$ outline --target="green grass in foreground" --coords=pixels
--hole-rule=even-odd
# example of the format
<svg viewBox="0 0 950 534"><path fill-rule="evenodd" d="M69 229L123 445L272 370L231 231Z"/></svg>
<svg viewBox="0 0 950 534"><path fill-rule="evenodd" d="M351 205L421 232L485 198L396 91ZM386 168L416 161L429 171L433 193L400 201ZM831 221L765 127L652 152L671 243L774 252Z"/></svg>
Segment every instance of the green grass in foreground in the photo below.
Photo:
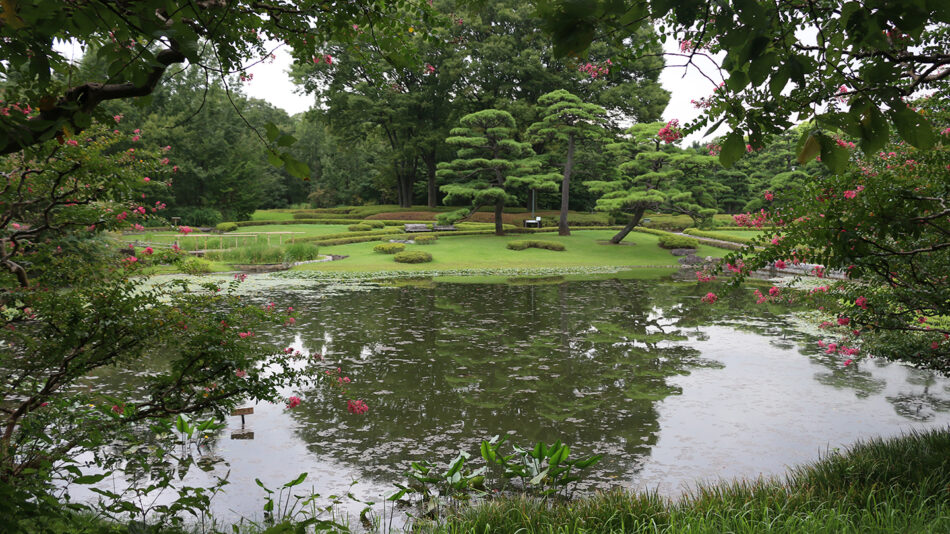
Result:
<svg viewBox="0 0 950 534"><path fill-rule="evenodd" d="M520 534L547 533L745 533L774 532L811 534L820 533L950 533L950 431L943 429L888 439L878 439L858 444L845 454L833 453L814 464L792 470L785 480L765 480L705 485L676 502L651 494L632 494L616 491L566 503L550 505L534 500L519 498L493 501L462 510L443 524L428 527L424 530L443 533L472 533L516 532Z"/></svg>
<svg viewBox="0 0 950 534"><path fill-rule="evenodd" d="M420 248L432 254L433 262L423 264L396 264L390 255L376 253L372 249L379 242L372 242L320 247L321 254L348 255L346 259L332 262L303 265L294 269L331 272L402 271L422 270L429 271L447 271L471 269L516 269L599 266L664 266L677 265L677 258L657 245L657 236L632 232L621 245L609 245L601 244L617 232L611 230L574 231L572 236L561 237L554 234L543 234L543 239L563 243L567 250L558 252L533 248L519 251L506 249L509 241L526 239L524 235L514 234L502 237L491 235L459 236L443 236L433 245L408 245L407 250ZM720 257L724 255L723 250L701 245L697 255Z"/></svg>

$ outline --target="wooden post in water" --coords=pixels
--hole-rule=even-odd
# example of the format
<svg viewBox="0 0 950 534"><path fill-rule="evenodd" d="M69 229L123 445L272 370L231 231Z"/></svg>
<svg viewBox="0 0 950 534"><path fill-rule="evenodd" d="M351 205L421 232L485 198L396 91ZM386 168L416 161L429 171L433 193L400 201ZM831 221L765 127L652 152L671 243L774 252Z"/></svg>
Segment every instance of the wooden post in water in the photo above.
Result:
<svg viewBox="0 0 950 534"><path fill-rule="evenodd" d="M249 439L254 439L254 432L251 430L244 429L245 423L245 416L250 415L254 413L254 407L247 407L245 408L238 408L231 411L231 416L240 416L242 422L241 429L233 431L231 435L231 439L240 439L244 440Z"/></svg>

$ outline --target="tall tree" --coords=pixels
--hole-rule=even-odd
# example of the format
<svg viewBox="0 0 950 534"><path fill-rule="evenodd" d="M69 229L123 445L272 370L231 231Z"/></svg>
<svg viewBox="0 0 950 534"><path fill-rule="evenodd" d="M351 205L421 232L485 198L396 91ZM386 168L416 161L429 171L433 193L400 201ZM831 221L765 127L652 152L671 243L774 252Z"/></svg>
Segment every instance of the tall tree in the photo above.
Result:
<svg viewBox="0 0 950 534"><path fill-rule="evenodd" d="M590 190L601 195L596 205L597 209L619 216L627 215L627 224L609 241L618 245L640 222L645 212L651 210L700 215L701 210L706 216L711 216L715 209L704 208L695 203L691 193L683 188L680 183L684 171L675 167L670 163L678 155L675 147L669 145L658 133L671 127L667 123L637 124L629 129L625 140L608 146L608 150L613 153L618 162L614 176L607 180L595 180L584 182Z"/></svg>
<svg viewBox="0 0 950 534"><path fill-rule="evenodd" d="M568 213L570 181L575 162L575 149L577 144L585 140L600 140L604 137L606 111L599 106L582 102L578 97L564 90L557 90L541 96L538 101L538 105L543 107L540 120L528 128L529 140L555 146L565 151L561 187L561 199L559 225L559 235L570 235L567 217Z"/></svg>
<svg viewBox="0 0 950 534"><path fill-rule="evenodd" d="M539 164L529 143L515 141L516 125L512 115L505 111L489 109L466 115L460 119L460 127L453 129L446 143L458 147L458 158L450 162L440 163L437 173L448 183L440 188L447 194L446 201L451 202L458 199L471 199L474 211L484 204L494 204L495 235L504 235L503 224L503 209L507 200L511 198L510 189L517 186L526 186L532 189L557 189L556 177L539 173Z"/></svg>

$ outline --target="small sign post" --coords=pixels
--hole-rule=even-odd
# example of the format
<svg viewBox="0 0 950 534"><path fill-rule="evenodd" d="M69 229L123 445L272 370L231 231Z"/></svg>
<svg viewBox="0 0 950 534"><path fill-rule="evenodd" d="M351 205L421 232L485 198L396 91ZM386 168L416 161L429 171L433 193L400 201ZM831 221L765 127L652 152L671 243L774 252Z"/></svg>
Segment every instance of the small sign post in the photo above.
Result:
<svg viewBox="0 0 950 534"><path fill-rule="evenodd" d="M246 407L244 408L237 408L231 411L231 416L241 416L241 429L233 431L231 435L231 439L254 439L254 432L251 430L244 429L245 423L245 416L250 415L254 413L254 407Z"/></svg>

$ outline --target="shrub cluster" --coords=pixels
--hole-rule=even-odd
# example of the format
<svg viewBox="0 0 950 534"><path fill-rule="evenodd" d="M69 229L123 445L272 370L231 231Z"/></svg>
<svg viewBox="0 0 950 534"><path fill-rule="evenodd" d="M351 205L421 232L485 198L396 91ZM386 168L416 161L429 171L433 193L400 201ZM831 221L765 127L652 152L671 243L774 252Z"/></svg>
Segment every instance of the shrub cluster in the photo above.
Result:
<svg viewBox="0 0 950 534"><path fill-rule="evenodd" d="M234 231L239 228L238 224L234 222L224 222L220 223L216 226L216 230L221 233L225 233Z"/></svg>
<svg viewBox="0 0 950 534"><path fill-rule="evenodd" d="M414 243L420 245L427 245L434 244L438 240L438 236L429 234L427 235L418 235L413 238Z"/></svg>
<svg viewBox="0 0 950 534"><path fill-rule="evenodd" d="M689 237L670 234L661 236L658 241L659 246L666 249L689 248L697 248L699 244L698 240Z"/></svg>
<svg viewBox="0 0 950 534"><path fill-rule="evenodd" d="M366 224L361 223L357 224L349 225L348 230L351 232L362 232L372 230L373 226Z"/></svg>
<svg viewBox="0 0 950 534"><path fill-rule="evenodd" d="M406 247L406 245L402 243L381 243L373 247L374 252L385 254L395 254L403 251Z"/></svg>
<svg viewBox="0 0 950 534"><path fill-rule="evenodd" d="M190 257L181 262L179 267L180 271L186 274L193 275L208 273L212 271L212 264L210 261L196 257Z"/></svg>
<svg viewBox="0 0 950 534"><path fill-rule="evenodd" d="M553 241L535 240L519 240L515 241L512 241L507 244L507 248L513 250L524 250L528 248L536 248L557 251L564 251L565 247L562 243Z"/></svg>
<svg viewBox="0 0 950 534"><path fill-rule="evenodd" d="M403 263L426 263L432 261L432 255L426 252L420 251L403 251L395 254L394 259L396 262Z"/></svg>

